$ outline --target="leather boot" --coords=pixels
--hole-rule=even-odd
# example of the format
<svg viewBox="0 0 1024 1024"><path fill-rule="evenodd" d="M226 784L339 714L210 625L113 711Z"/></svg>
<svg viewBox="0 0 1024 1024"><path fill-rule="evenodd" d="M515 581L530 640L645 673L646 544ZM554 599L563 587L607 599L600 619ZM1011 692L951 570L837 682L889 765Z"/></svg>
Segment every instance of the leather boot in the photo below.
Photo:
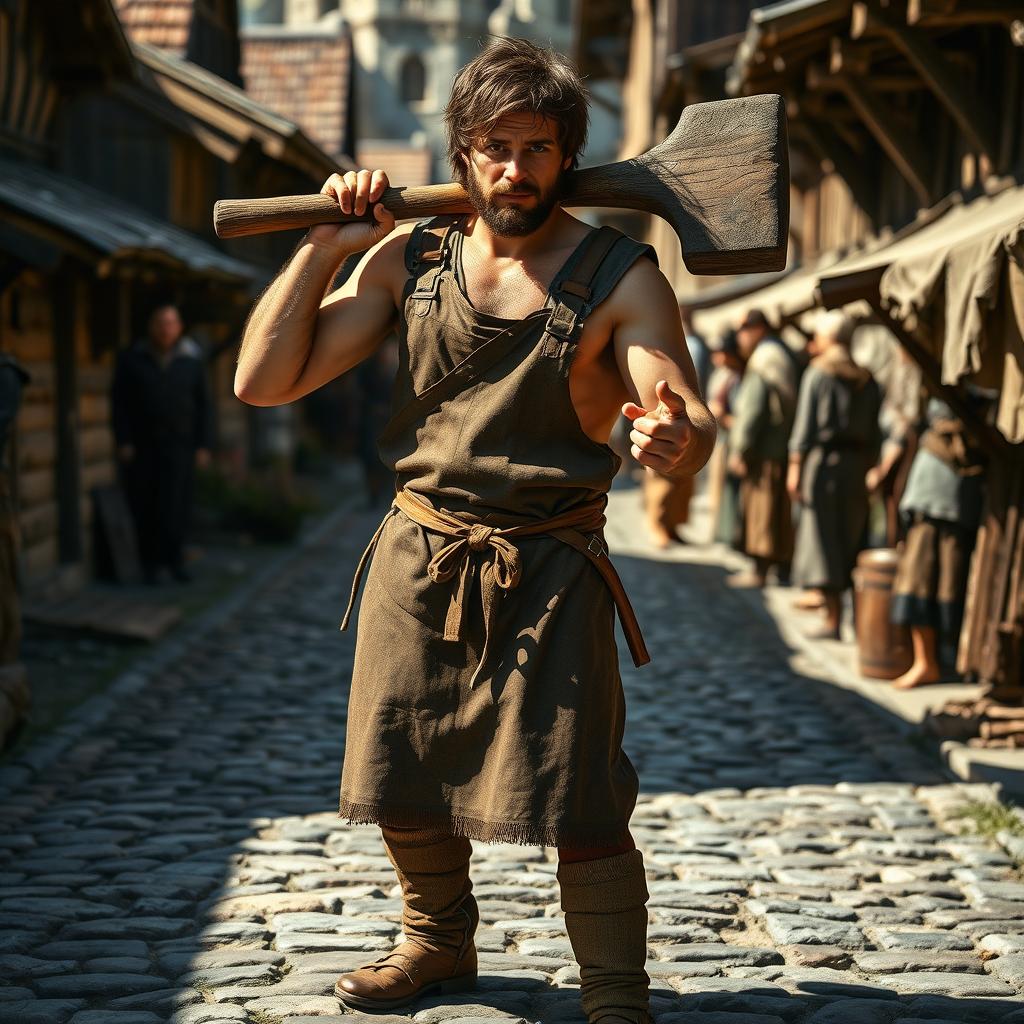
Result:
<svg viewBox="0 0 1024 1024"><path fill-rule="evenodd" d="M560 863L557 872L567 933L576 959L580 967L582 1008L591 1024L652 1024L649 1008L649 977L644 968L647 956L647 901L649 897L641 852L635 849L610 857L572 863Z"/></svg>
<svg viewBox="0 0 1024 1024"><path fill-rule="evenodd" d="M471 842L463 837L446 836L430 830L381 828L386 850L398 876L403 895L403 941L394 951L354 972L340 976L334 992L345 1005L360 1009L381 1010L402 1007L426 993L448 993L474 988L477 975L477 953L472 939L480 919L469 876Z"/></svg>

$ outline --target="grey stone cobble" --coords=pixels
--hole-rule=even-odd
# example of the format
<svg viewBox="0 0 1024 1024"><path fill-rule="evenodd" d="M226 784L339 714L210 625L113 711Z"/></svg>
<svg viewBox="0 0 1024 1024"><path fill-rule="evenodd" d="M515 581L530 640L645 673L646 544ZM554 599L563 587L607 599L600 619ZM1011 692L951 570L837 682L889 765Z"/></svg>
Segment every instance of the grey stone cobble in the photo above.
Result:
<svg viewBox="0 0 1024 1024"><path fill-rule="evenodd" d="M333 995L335 978L388 951L401 937L401 894L375 827L348 826L333 813L353 639L335 630L349 574L371 521L355 514L299 551L170 656L154 657L86 729L73 730L2 772L13 790L0 812L0 972L0 1016L28 1024L222 1024L226 1022L488 1024L583 1024L575 965L560 912L554 850L474 843L473 878L481 912L479 985L466 995L423 999L402 1012L373 1017L344 1009ZM826 684L784 648L769 619L722 585L722 570L709 555L689 554L687 563L638 549L614 493L609 538L627 551L616 559L641 619L655 661L640 672L623 665L629 720L624 746L640 773L642 790L631 827L648 867L652 1009L658 1024L890 1024L894 1022L1024 1020L1024 886L1003 849L963 830L956 807L992 795L987 787L951 783L855 698Z"/></svg>

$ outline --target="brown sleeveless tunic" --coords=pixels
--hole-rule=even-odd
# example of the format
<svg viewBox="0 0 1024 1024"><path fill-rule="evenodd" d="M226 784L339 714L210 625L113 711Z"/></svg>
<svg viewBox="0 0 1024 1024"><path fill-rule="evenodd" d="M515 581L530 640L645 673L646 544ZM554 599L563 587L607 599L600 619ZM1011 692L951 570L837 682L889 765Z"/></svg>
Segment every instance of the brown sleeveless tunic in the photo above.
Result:
<svg viewBox="0 0 1024 1024"><path fill-rule="evenodd" d="M338 813L354 822L441 828L473 839L557 846L610 845L624 840L638 790L637 774L621 747L625 711L615 643L613 596L589 557L550 533L529 533L545 520L586 519L591 543L600 547L601 508L620 461L610 448L587 437L579 422L568 390L569 371L583 322L640 255L654 257L651 249L607 228L592 231L554 278L544 307L517 321L478 312L468 300L461 275L461 224L439 219L415 229L405 253L410 276L405 289L393 417L379 441L382 458L395 472L400 505L391 508L366 554L371 560L360 610ZM460 535L427 528L409 516L425 505L447 521L465 523ZM520 527L512 548L493 528Z"/></svg>

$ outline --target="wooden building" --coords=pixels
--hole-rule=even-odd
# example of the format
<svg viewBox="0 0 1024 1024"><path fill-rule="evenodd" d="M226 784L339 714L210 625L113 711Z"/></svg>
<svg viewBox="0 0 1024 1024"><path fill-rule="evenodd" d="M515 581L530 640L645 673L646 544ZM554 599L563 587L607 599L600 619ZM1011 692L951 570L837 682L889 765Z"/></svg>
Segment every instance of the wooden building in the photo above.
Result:
<svg viewBox="0 0 1024 1024"><path fill-rule="evenodd" d="M967 618L961 640L959 667L1011 695L1024 687L1024 535L1019 515L1024 493L1024 106L1024 6L980 0L788 0L754 9L741 36L681 48L649 114L656 126L673 124L686 103L770 92L787 99L792 169L791 265L788 274L723 283L676 281L681 298L697 310L697 327L713 334L752 306L762 307L778 329L806 327L806 317L816 309L841 307L895 339L915 360L929 390L948 399L991 455L987 511L973 562ZM980 421L964 399L967 385L989 388L998 395L993 422Z"/></svg>
<svg viewBox="0 0 1024 1024"><path fill-rule="evenodd" d="M29 589L58 591L81 584L89 577L93 512L91 489L116 477L107 397L116 350L141 335L149 309L161 300L180 304L190 333L204 348L218 400L218 445L227 457L243 463L248 433L247 411L232 394L233 344L253 295L290 249L292 239L277 237L232 252L213 238L210 214L214 198L316 190L336 163L289 122L252 102L235 85L184 58L127 39L110 0L82 0L71 8L52 0L0 0L0 282L0 347L18 357L33 376L13 438L14 486L22 531L24 582ZM205 54L220 71L237 80L237 43L233 4L195 5L225 15L191 23L187 53Z"/></svg>

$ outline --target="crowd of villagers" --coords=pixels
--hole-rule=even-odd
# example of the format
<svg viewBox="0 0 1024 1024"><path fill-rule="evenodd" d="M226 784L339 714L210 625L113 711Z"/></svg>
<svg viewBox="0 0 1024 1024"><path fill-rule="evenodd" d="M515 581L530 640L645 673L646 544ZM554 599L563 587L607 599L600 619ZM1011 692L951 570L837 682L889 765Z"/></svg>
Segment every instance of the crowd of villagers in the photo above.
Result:
<svg viewBox="0 0 1024 1024"><path fill-rule="evenodd" d="M729 577L730 586L764 587L770 578L799 590L794 606L822 618L806 631L822 639L840 639L846 595L860 552L898 540L898 561L890 606L892 623L909 627L914 663L892 683L902 689L950 680L964 609L970 559L981 514L986 455L973 444L963 424L945 402L926 396L912 361L893 345L888 372L873 374L856 341L861 330L840 310L819 313L811 337L796 345L777 336L761 309L750 308L738 326L711 340L697 334L684 307L687 342L706 401L719 422L720 445L706 471L715 540L748 556L750 567ZM687 540L678 528L687 522L693 483L663 480L649 474L644 484L648 526L654 543L661 547ZM969 396L983 415L994 396L976 389Z"/></svg>

